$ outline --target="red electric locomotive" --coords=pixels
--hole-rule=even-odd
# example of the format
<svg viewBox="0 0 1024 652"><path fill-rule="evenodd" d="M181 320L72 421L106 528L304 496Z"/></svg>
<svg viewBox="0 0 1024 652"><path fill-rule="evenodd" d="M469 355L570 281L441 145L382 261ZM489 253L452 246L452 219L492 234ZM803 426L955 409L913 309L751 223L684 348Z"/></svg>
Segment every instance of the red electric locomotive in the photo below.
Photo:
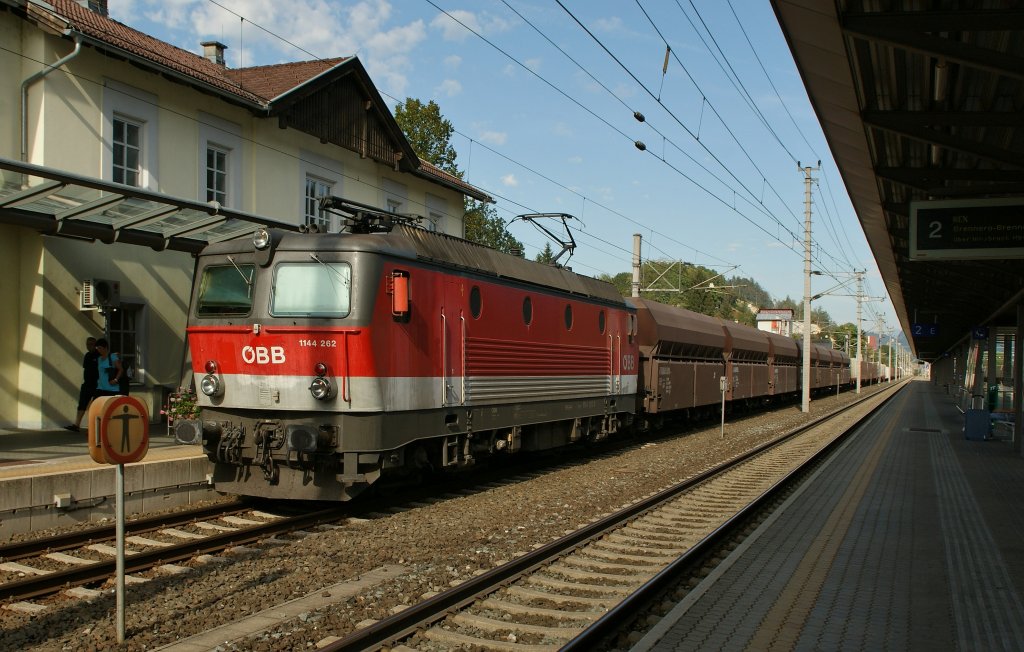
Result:
<svg viewBox="0 0 1024 652"><path fill-rule="evenodd" d="M600 439L630 424L637 407L636 315L611 284L508 255L463 240L395 222L395 216L361 205L332 198L332 205L348 217L349 233L299 233L259 230L252 241L234 240L211 245L199 255L188 323L188 340L201 411L200 420L175 423L178 440L199 442L214 464L214 482L219 491L255 496L296 499L349 500L381 478L470 465L480 458Z"/></svg>

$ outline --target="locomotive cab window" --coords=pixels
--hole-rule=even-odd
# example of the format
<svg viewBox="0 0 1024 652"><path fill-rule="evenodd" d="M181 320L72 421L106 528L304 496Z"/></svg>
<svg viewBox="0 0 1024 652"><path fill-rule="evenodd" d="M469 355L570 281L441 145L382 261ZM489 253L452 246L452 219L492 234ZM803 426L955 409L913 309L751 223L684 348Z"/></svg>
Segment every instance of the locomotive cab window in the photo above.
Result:
<svg viewBox="0 0 1024 652"><path fill-rule="evenodd" d="M289 316L339 318L346 317L350 311L351 267L346 263L316 261L309 262L282 263L276 266L271 293L271 315L276 316Z"/></svg>
<svg viewBox="0 0 1024 652"><path fill-rule="evenodd" d="M473 319L479 319L482 309L482 305L481 292L479 286L473 286L470 293L470 309Z"/></svg>
<svg viewBox="0 0 1024 652"><path fill-rule="evenodd" d="M533 316L532 303L530 297L525 297L523 301L523 306L522 310L524 323L528 326L531 324Z"/></svg>
<svg viewBox="0 0 1024 652"><path fill-rule="evenodd" d="M598 314L598 326L600 334L604 334L606 326L606 320L605 311L601 310Z"/></svg>
<svg viewBox="0 0 1024 652"><path fill-rule="evenodd" d="M245 315L251 311L253 296L253 285L255 274L255 264L242 264L240 265L210 266L204 269L200 283L196 310L198 316Z"/></svg>
<svg viewBox="0 0 1024 652"><path fill-rule="evenodd" d="M565 326L567 330L571 330L573 323L573 313L571 305L566 305L565 310L564 316Z"/></svg>

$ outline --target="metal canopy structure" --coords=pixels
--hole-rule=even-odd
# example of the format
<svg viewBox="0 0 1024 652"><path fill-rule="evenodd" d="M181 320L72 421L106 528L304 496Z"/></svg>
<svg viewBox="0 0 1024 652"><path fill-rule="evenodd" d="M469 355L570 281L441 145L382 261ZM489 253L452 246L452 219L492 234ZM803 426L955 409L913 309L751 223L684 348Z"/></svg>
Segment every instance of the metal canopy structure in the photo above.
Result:
<svg viewBox="0 0 1024 652"><path fill-rule="evenodd" d="M177 198L125 185L100 181L43 167L0 158L0 222L32 228L42 233L145 246L158 250L173 250L196 253L208 244L250 234L259 226L269 226L294 231L298 231L298 225L225 208L217 204Z"/></svg>
<svg viewBox="0 0 1024 652"><path fill-rule="evenodd" d="M909 258L911 201L978 199L1024 196L1024 134L1018 132L1024 121L1024 12L1011 0L985 0L964 4L934 0L771 0L776 13L903 328L918 358L931 361L941 357L978 326L1015 325L1014 305L1024 297L1024 258L973 260L913 260Z"/></svg>

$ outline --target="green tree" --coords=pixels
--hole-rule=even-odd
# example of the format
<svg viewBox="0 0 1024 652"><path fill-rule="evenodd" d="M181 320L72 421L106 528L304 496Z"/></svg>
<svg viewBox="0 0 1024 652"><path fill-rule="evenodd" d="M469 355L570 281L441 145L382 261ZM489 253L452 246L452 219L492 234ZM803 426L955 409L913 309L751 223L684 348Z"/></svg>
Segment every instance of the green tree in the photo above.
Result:
<svg viewBox="0 0 1024 652"><path fill-rule="evenodd" d="M469 200L467 204L467 208L464 218L466 239L506 253L514 253L521 256L523 249L523 244L511 235L506 229L506 222L497 215L497 210L490 204Z"/></svg>
<svg viewBox="0 0 1024 652"><path fill-rule="evenodd" d="M395 106L395 118L418 156L439 168L461 179L463 175L456 165L457 153L450 141L455 127L441 114L440 107L432 100L425 105L419 100L414 98L406 98L405 103Z"/></svg>
<svg viewBox="0 0 1024 652"><path fill-rule="evenodd" d="M425 105L418 99L406 98L405 102L395 107L395 118L418 156L439 168L461 179L464 173L456 165L457 153L450 141L454 131L453 125L442 114L438 105L432 100ZM507 253L522 252L523 244L506 231L506 222L499 217L494 206L465 197L464 222L466 239Z"/></svg>
<svg viewBox="0 0 1024 652"><path fill-rule="evenodd" d="M535 260L537 262L549 264L553 263L555 256L552 248L550 242L546 242L543 250L536 255Z"/></svg>

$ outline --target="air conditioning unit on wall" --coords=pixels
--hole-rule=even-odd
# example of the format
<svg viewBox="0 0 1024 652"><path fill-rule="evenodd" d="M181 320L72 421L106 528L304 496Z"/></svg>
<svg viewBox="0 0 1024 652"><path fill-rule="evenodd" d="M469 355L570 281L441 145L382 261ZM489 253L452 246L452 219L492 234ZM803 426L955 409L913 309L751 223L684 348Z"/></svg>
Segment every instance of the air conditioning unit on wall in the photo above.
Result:
<svg viewBox="0 0 1024 652"><path fill-rule="evenodd" d="M120 304L120 285L118 281L102 279L83 279L80 295L80 310L94 310L100 308L115 307Z"/></svg>

